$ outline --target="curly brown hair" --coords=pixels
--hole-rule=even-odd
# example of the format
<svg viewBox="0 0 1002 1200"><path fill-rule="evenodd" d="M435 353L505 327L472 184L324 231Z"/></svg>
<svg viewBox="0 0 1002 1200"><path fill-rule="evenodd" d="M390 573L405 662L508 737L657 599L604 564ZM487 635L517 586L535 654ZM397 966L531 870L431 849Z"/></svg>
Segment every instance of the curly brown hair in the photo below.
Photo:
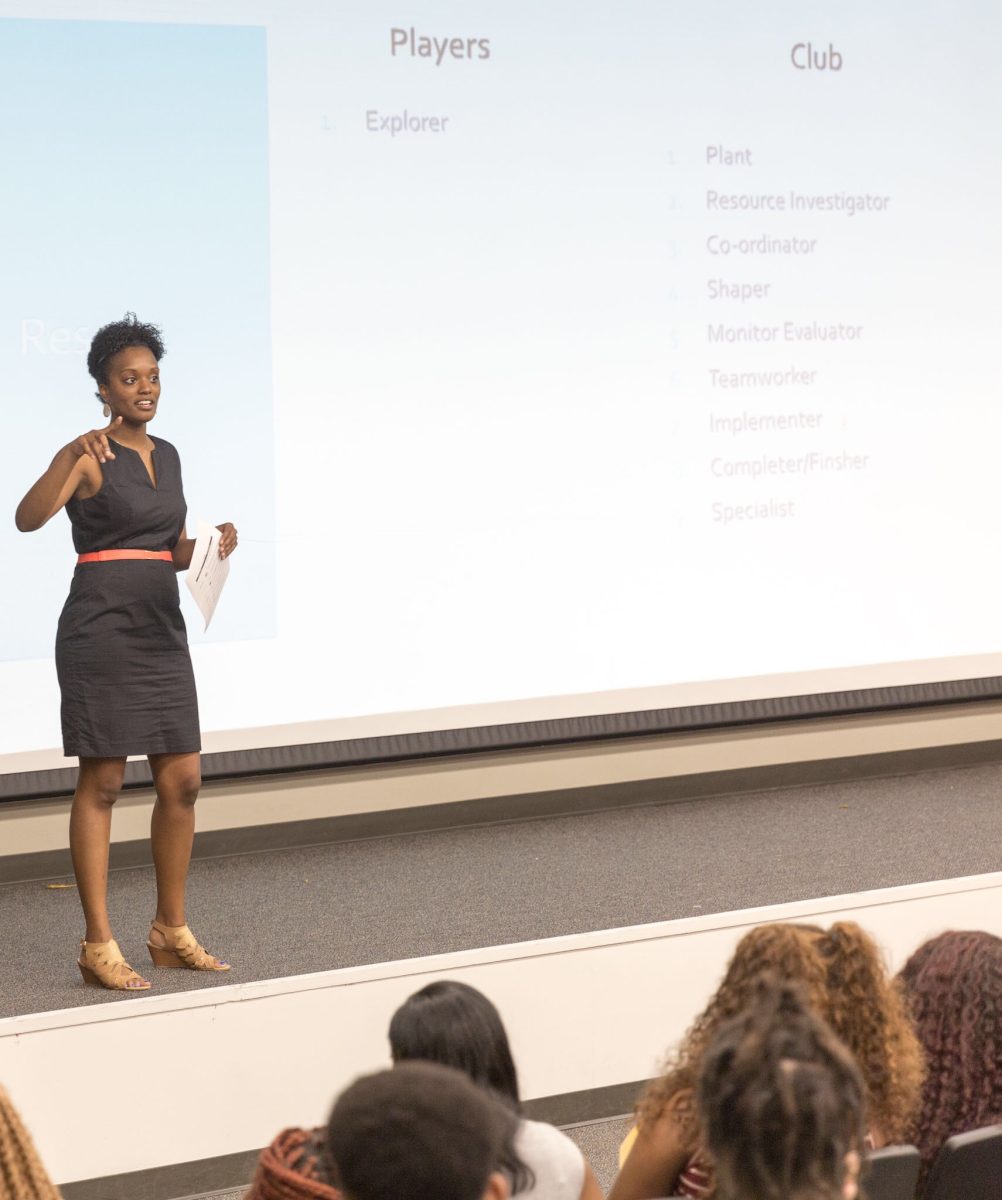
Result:
<svg viewBox="0 0 1002 1200"><path fill-rule="evenodd" d="M929 1064L913 1139L921 1152L923 1180L944 1141L952 1135L1002 1122L1002 939L984 931L948 931L924 943L912 954L899 975Z"/></svg>
<svg viewBox="0 0 1002 1200"><path fill-rule="evenodd" d="M878 950L870 937L854 922L838 922L827 931L813 925L769 924L750 930L739 942L722 981L703 1013L697 1018L667 1062L663 1074L649 1085L636 1108L640 1124L656 1122L672 1100L672 1111L688 1126L695 1144L700 1138L693 1104L681 1096L695 1087L709 1042L723 1023L751 1006L764 973L781 982L799 982L813 1010L826 1019L857 1060L865 1083L869 1126L889 1142L903 1139L909 1130L919 1106L923 1073L922 1053L897 984L889 979Z"/></svg>
<svg viewBox="0 0 1002 1200"><path fill-rule="evenodd" d="M668 1055L662 1075L648 1086L637 1107L638 1122L642 1124L656 1121L665 1110L669 1101L695 1088L708 1044L722 1024L747 1010L755 1001L762 976L767 975L781 981L798 981L805 987L812 1007L824 1011L826 996L824 963L813 947L812 938L822 932L820 928L790 924L767 924L752 929L742 937L729 963L722 981L706 1008L696 1019L673 1054ZM685 1102L673 1105L675 1111L695 1127L694 1105Z"/></svg>
<svg viewBox="0 0 1002 1200"><path fill-rule="evenodd" d="M887 1144L906 1141L919 1110L924 1072L924 1056L899 983L889 977L882 955L873 940L854 922L838 922L817 939L817 946L826 964L828 1001L821 1013L857 1059L866 1085L870 1126Z"/></svg>

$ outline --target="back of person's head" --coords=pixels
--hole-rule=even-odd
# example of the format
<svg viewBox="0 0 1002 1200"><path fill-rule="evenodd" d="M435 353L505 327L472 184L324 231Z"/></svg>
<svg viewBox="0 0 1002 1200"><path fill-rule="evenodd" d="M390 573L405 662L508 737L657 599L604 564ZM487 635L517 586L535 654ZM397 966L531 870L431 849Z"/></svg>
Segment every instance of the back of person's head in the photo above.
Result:
<svg viewBox="0 0 1002 1200"><path fill-rule="evenodd" d="M982 931L950 931L928 940L913 953L899 975L928 1062L920 1112L913 1136L922 1156L924 1174L948 1137L1002 1121L1002 939Z"/></svg>
<svg viewBox="0 0 1002 1200"><path fill-rule="evenodd" d="M328 1127L327 1146L336 1185L348 1200L507 1200L509 1185L497 1166L514 1133L515 1115L458 1071L437 1064L414 1062L358 1079L335 1102Z"/></svg>
<svg viewBox="0 0 1002 1200"><path fill-rule="evenodd" d="M859 1070L850 1053L823 1019L811 1011L803 989L791 984L761 982L758 997L745 1013L720 1025L706 1050L698 1083L698 1106L705 1140L716 1173L717 1193L723 1200L851 1200L857 1193L856 1181L864 1138L864 1086Z"/></svg>
<svg viewBox="0 0 1002 1200"><path fill-rule="evenodd" d="M812 1006L822 1012L827 1002L826 968L815 943L820 927L787 923L772 923L753 928L741 938L729 962L722 980L706 1007L690 1027L676 1051L669 1058L663 1074L648 1087L638 1106L638 1118L643 1123L656 1121L670 1100L693 1089L699 1076L707 1046L723 1023L746 1011L757 995L764 975L778 981L791 981L800 985ZM698 1126L698 1117L691 1103L687 1101L675 1110L677 1116Z"/></svg>
<svg viewBox="0 0 1002 1200"><path fill-rule="evenodd" d="M37 1153L32 1140L5 1090L0 1086L0 1199L5 1200L59 1200L59 1192L51 1181Z"/></svg>
<svg viewBox="0 0 1002 1200"><path fill-rule="evenodd" d="M825 1001L819 1010L856 1059L865 1081L870 1123L886 1142L906 1141L919 1108L924 1070L923 1054L899 984L890 977L877 944L858 924L843 921L815 934L813 940L825 967Z"/></svg>
<svg viewBox="0 0 1002 1200"><path fill-rule="evenodd" d="M819 1007L825 1003L827 987L827 972L817 950L817 939L824 931L818 926L794 923L770 923L755 927L742 936L729 962L723 979L711 1004L718 1022L744 1012L750 1001L758 996L763 975L778 981L793 981L802 988L812 1006Z"/></svg>
<svg viewBox="0 0 1002 1200"><path fill-rule="evenodd" d="M435 981L413 994L393 1015L389 1031L391 1054L394 1062L417 1060L436 1062L460 1070L476 1083L495 1093L517 1110L519 1106L518 1080L506 1032L497 1009L485 996L474 988L456 981Z"/></svg>

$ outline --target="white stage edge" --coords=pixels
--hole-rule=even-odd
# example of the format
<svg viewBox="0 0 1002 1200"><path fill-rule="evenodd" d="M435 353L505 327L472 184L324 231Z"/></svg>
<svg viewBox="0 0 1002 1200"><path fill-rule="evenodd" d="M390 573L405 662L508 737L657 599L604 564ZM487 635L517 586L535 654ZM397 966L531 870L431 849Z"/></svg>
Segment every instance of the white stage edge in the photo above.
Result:
<svg viewBox="0 0 1002 1200"><path fill-rule="evenodd" d="M648 1077L666 1048L679 1037L715 986L736 941L751 926L770 921L855 919L875 935L895 970L921 941L947 928L981 928L1002 935L1002 876L1001 872L624 928L162 996L152 996L0 1020L0 1079L15 1099L55 1180L65 1183L246 1151L263 1146L284 1126L321 1124L336 1093L356 1075L388 1065L386 1031L392 1010L409 994L434 978L457 977L483 990L498 1006L509 1029L526 1099L579 1091Z"/></svg>

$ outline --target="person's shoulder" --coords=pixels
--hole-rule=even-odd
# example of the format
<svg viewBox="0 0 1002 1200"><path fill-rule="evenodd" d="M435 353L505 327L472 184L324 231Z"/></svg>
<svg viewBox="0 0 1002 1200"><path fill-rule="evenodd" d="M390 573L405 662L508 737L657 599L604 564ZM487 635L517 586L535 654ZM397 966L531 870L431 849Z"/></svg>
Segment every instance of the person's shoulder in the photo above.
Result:
<svg viewBox="0 0 1002 1200"><path fill-rule="evenodd" d="M176 476L179 481L183 473L181 457L176 447L170 441L154 436L153 440L155 444L156 456L161 468L168 471L170 477Z"/></svg>
<svg viewBox="0 0 1002 1200"><path fill-rule="evenodd" d="M575 1152L580 1153L574 1141L565 1133L555 1126L544 1122L524 1118L520 1121L517 1135L519 1139L524 1138L534 1144L557 1145L573 1148Z"/></svg>
<svg viewBox="0 0 1002 1200"><path fill-rule="evenodd" d="M536 1175L538 1194L543 1196L569 1194L576 1198L580 1193L584 1177L584 1159L582 1151L572 1139L554 1126L541 1122L523 1119L519 1126L515 1143L517 1153Z"/></svg>

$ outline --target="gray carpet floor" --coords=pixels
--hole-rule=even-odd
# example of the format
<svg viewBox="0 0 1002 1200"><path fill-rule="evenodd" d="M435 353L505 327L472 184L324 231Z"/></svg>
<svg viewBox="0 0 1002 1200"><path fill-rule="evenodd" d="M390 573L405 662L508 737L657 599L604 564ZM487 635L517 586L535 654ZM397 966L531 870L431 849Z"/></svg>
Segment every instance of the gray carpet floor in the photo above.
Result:
<svg viewBox="0 0 1002 1200"><path fill-rule="evenodd" d="M193 1196L181 1198L181 1200L242 1200L245 1193L246 1189L241 1189L233 1191L229 1190L223 1191L216 1191L208 1193L203 1193Z"/></svg>
<svg viewBox="0 0 1002 1200"><path fill-rule="evenodd" d="M803 899L1002 869L1002 763L906 776L813 786L196 861L190 873L189 922L209 949L235 964L229 975L154 970L157 993L201 988ZM34 882L0 886L0 1017L119 1000L120 994L83 986L74 963L82 925L75 890ZM111 874L110 905L116 934L126 954L143 971L149 966L144 943L153 907L153 870L134 867Z"/></svg>
<svg viewBox="0 0 1002 1200"><path fill-rule="evenodd" d="M633 1124L632 1116L594 1121L564 1127L565 1132L578 1144L592 1168L603 1192L608 1192L618 1170L618 1152L620 1144Z"/></svg>

